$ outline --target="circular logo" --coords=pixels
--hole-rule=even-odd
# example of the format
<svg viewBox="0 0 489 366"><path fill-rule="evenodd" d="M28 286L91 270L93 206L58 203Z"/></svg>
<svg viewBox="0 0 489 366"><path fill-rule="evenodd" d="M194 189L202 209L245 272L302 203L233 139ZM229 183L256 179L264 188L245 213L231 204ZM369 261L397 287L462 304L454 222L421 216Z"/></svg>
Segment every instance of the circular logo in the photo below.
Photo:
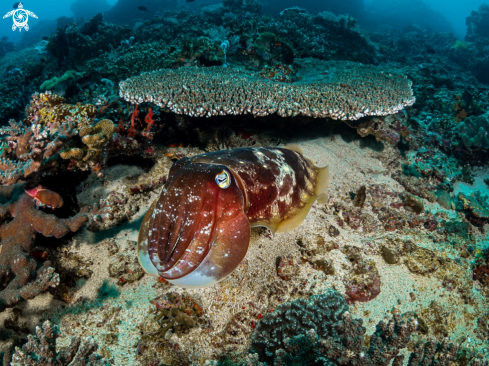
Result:
<svg viewBox="0 0 489 366"><path fill-rule="evenodd" d="M28 14L26 11L26 10L20 8L16 10L15 11L13 15L13 21L16 26L20 28L22 28L26 26L28 21Z"/></svg>

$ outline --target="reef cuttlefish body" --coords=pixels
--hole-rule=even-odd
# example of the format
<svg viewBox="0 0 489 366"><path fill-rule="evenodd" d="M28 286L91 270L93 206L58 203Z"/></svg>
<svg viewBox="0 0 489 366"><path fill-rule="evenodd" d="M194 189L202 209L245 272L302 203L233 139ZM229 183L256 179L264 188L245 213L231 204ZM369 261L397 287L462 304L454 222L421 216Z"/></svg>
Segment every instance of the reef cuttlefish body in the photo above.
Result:
<svg viewBox="0 0 489 366"><path fill-rule="evenodd" d="M257 147L226 150L184 158L174 163L169 173L169 177L159 197L153 202L143 220L138 239L138 256L140 264L148 274L162 277L171 283L183 287L203 287L211 285L223 279L237 267L245 256L249 245L251 227L264 226L275 232L289 231L299 226L316 200L326 201L329 182L329 167L318 168L309 160L303 157L300 146L289 146L284 148L269 148Z"/></svg>

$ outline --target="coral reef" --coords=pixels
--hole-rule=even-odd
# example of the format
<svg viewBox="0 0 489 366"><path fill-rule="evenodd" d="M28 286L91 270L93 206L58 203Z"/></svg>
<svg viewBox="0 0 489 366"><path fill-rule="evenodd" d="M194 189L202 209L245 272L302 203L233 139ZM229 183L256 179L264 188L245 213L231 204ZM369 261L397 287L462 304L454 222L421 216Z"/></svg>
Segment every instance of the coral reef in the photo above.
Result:
<svg viewBox="0 0 489 366"><path fill-rule="evenodd" d="M74 365L101 366L110 365L110 360L106 360L96 353L98 346L92 338L88 338L83 344L79 337L73 337L69 346L58 351L56 345L57 339L60 335L59 328L48 320L42 324L42 327L36 327L36 336L29 335L27 343L20 348L16 347L13 356L12 365L16 366L39 365L37 366L50 365L58 365L63 366Z"/></svg>
<svg viewBox="0 0 489 366"><path fill-rule="evenodd" d="M77 133L77 129L89 123L95 115L96 107L89 105L83 106L79 105L75 106L63 103L65 99L49 93L33 94L31 102L26 111L26 119L20 122L10 121L10 127L4 127L0 129L0 135L10 135L5 138L6 144L3 149L0 164L0 180L2 184L12 184L27 178L31 179L37 174L54 167L60 152L68 145L70 141Z"/></svg>
<svg viewBox="0 0 489 366"><path fill-rule="evenodd" d="M119 155L150 155L155 151L147 145L153 137L154 133L152 129L155 124L154 114L151 107L144 117L145 125L139 120L137 107L132 115L130 127L126 130L123 117L120 119L118 127L109 119L104 119L94 122L97 111L96 105L78 103L74 105L65 103L65 99L49 92L38 94L33 94L31 103L26 110L26 118L20 122L10 121L10 127L0 128L0 134L8 134L1 152L0 169L0 182L7 184L12 184L24 179L35 180L41 173L54 172L58 166L59 157L69 162L68 169L90 170L101 176L108 158Z"/></svg>
<svg viewBox="0 0 489 366"><path fill-rule="evenodd" d="M374 366L391 365L403 365L405 356L400 350L408 347L412 334L417 331L418 323L417 319L404 320L398 311L394 311L392 319L387 323L382 321L377 325L376 330L369 338L368 345L364 344L366 330L361 319L353 319L343 298L336 292L332 290L327 293L310 297L309 300L297 300L280 306L272 313L267 315L259 322L253 335L250 352L259 354L260 360L271 362L275 365L311 365L315 364L330 365L369 365ZM446 337L441 344L435 340L418 343L410 355L407 364L411 366L420 365L449 365L458 358L459 345L451 344ZM481 365L480 359L475 359L471 365Z"/></svg>
<svg viewBox="0 0 489 366"><path fill-rule="evenodd" d="M470 16L466 17L467 33L465 39L468 41L473 42L480 38L486 38L489 42L489 28L488 24L489 18L489 6L486 4L481 4L477 11L472 11Z"/></svg>
<svg viewBox="0 0 489 366"><path fill-rule="evenodd" d="M459 125L459 135L464 145L468 148L472 147L477 148L481 148L489 151L489 113L479 116L472 116L464 119Z"/></svg>
<svg viewBox="0 0 489 366"><path fill-rule="evenodd" d="M252 336L251 347L251 352L260 354L263 359L269 361L273 360L276 351L284 347L284 343L286 339L300 334L305 334L312 328L319 337L324 337L335 334L335 324L342 320L342 315L348 311L348 307L343 298L338 292L332 290L328 292L320 295L313 295L308 300L302 299L284 304L275 309L273 313L268 314L261 319L258 323Z"/></svg>
<svg viewBox="0 0 489 366"><path fill-rule="evenodd" d="M99 57L101 50L109 52L111 49L120 45L121 41L126 38L130 32L129 28L106 23L103 19L102 14L98 14L81 26L74 24L64 27L59 27L56 32L49 38L49 42L46 49L50 52L62 62L72 69L89 59Z"/></svg>
<svg viewBox="0 0 489 366"><path fill-rule="evenodd" d="M318 65L329 71L321 79L317 79L317 71L303 72L302 81L285 85L280 83L258 79L252 75L227 68L183 68L176 70L164 70L143 74L120 83L120 96L131 103L153 102L161 107L166 107L175 113L193 116L205 116L247 114L258 116L265 116L276 113L280 116L293 116L301 115L324 118L356 120L366 115L380 115L391 114L414 103L410 81L403 76L382 74L377 68L353 63L325 62ZM361 81L368 77L369 83Z"/></svg>
<svg viewBox="0 0 489 366"><path fill-rule="evenodd" d="M86 9L80 0L72 5L77 17L46 21L24 35L17 48L6 39L0 40L0 159L0 300L0 360L9 365L16 345L18 364L66 362L70 349L84 352L99 344L98 354L117 365L371 365L484 365L487 361L489 277L487 187L488 183L489 39L486 4L466 18L467 36L463 41L449 31L448 23L422 0L372 1L304 0L299 9L293 1L224 0L178 1L147 0L139 5L129 0L120 0L111 9L103 0ZM253 146L279 146L298 142L315 164L330 165L332 182L327 203L313 205L302 226L287 235L253 227L248 254L231 276L209 288L184 292L161 279L143 275L135 245L142 215L165 183L173 162L207 152ZM27 336L49 318L56 340L43 336L24 346L36 352L21 351ZM51 355L38 361L43 338ZM107 209L86 210L103 197ZM84 21L98 9L106 12ZM78 364L90 364L89 354ZM79 339L94 337L84 345Z"/></svg>
<svg viewBox="0 0 489 366"><path fill-rule="evenodd" d="M38 209L41 206L52 208L60 208L63 204L63 199L56 193L39 186L33 189L28 189L22 184L13 185L0 187L1 198L2 202L0 216L3 222L0 227L0 235L1 241L0 250L1 254L0 265L2 288L0 295L0 310L13 306L22 299L31 299L51 287L56 287L59 283L59 278L51 266L50 260L40 264L32 254L37 233L49 237L61 238L70 232L75 232L94 215L99 213L99 208L95 206L92 212L82 212L68 219L59 218L52 214L48 214Z"/></svg>

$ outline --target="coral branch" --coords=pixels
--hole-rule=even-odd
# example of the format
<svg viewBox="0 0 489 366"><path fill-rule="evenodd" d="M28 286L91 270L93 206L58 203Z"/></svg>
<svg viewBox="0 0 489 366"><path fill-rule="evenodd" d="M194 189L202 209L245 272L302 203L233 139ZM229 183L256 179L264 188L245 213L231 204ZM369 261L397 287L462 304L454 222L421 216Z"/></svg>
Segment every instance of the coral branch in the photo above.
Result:
<svg viewBox="0 0 489 366"><path fill-rule="evenodd" d="M3 222L0 226L0 284L1 288L0 295L0 311L12 306L22 299L31 299L51 287L56 287L59 282L59 277L50 266L50 261L40 263L30 255L35 241L36 233L49 237L61 238L70 232L74 232L93 217L94 212L80 213L70 218L62 219L38 209L39 205L50 208L57 208L62 206L63 202L62 198L56 193L39 186L33 189L26 190L23 184L17 184L12 186L0 186L0 201L4 203L0 207L0 219L12 218L11 222ZM98 207L94 214L99 214Z"/></svg>
<svg viewBox="0 0 489 366"><path fill-rule="evenodd" d="M109 365L109 361L94 353L98 348L97 344L92 338L88 338L82 345L80 337L73 337L69 347L64 348L58 352L56 350L56 342L60 335L59 329L56 325L52 325L49 321L45 321L41 327L36 327L36 335L29 335L27 343L22 346L22 348L15 347L12 365L17 366L35 365L39 366L48 365L57 365L61 366L70 365L75 365L98 366Z"/></svg>

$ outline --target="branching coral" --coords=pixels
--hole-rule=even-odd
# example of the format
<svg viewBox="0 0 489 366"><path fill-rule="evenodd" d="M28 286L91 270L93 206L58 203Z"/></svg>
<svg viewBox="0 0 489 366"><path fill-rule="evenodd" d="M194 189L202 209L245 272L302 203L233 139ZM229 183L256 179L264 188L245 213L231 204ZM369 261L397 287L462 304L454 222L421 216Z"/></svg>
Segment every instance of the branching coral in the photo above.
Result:
<svg viewBox="0 0 489 366"><path fill-rule="evenodd" d="M284 343L286 339L302 333L305 334L309 329L313 329L320 337L327 337L328 334L334 334L334 327L341 319L343 314L349 309L342 295L335 291L330 291L321 295L313 295L307 300L301 299L284 304L280 306L272 313L265 316L257 325L254 333L252 337L251 351L261 354L265 360L272 360L276 350L284 347Z"/></svg>
<svg viewBox="0 0 489 366"><path fill-rule="evenodd" d="M381 69L350 62L325 62L304 60L305 70L302 70L302 81L287 84L263 79L247 73L227 68L182 68L175 70L162 70L137 76L120 83L120 97L133 103L152 102L169 109L175 113L193 116L204 116L250 114L257 116L265 116L276 113L282 117L302 115L318 118L330 117L334 119L355 120L368 115L385 115L394 113L414 103L415 99L412 94L411 83L406 77L384 73ZM326 70L318 75L316 67Z"/></svg>
<svg viewBox="0 0 489 366"><path fill-rule="evenodd" d="M49 321L45 321L42 325L42 327L36 326L36 335L29 335L27 343L20 348L16 347L11 366L26 366L30 365L41 366L47 366L51 365L62 366L101 366L110 365L109 361L94 352L99 348L93 338L89 338L82 344L80 337L73 337L69 346L58 351L56 349L57 338L61 335L58 327Z"/></svg>
<svg viewBox="0 0 489 366"><path fill-rule="evenodd" d="M82 212L70 218L62 219L38 209L41 206L52 208L60 208L63 204L63 199L56 193L39 186L33 189L28 189L22 184L0 187L0 218L3 222L0 226L0 283L1 287L0 298L0 311L12 306L22 299L31 299L51 287L55 287L59 282L59 277L50 266L50 262L39 263L31 254L37 233L47 237L61 238L70 232L75 232L95 214L99 214L99 208L95 206L93 212Z"/></svg>

